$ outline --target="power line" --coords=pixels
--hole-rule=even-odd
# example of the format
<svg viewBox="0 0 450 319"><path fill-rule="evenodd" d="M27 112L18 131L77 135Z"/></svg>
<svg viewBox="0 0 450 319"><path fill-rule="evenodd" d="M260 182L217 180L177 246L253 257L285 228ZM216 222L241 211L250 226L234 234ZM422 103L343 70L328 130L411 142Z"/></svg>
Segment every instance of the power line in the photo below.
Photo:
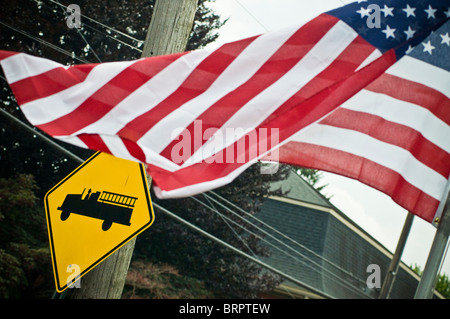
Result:
<svg viewBox="0 0 450 319"><path fill-rule="evenodd" d="M105 28L123 36L138 42L142 42L142 41L131 36L123 32L106 25L81 13L80 12L80 16ZM49 1L67 10L67 7L57 1L53 0L47 0Z"/></svg>
<svg viewBox="0 0 450 319"><path fill-rule="evenodd" d="M247 12L247 14L251 16L254 20L258 24L267 32L269 31L264 25L264 24L259 21L239 0L235 0L236 3L243 9Z"/></svg>
<svg viewBox="0 0 450 319"><path fill-rule="evenodd" d="M299 262L307 267L329 278L335 282L340 281L342 286L347 286L347 288L352 289L362 296L369 297L362 292L359 288L349 283L345 282L345 280L338 275L327 269L323 266L314 261L310 258L291 247L274 236L268 233L261 228L254 224L243 218L238 214L231 210L229 211L239 217L266 235L273 239L278 243L284 246L305 259L313 265L308 264L294 256L262 237L249 230L243 226L232 220L228 217L222 214L215 209L208 206L200 201L194 197L190 197L217 214L223 218L229 219L232 223L246 231L257 238L265 242L277 250ZM355 280L365 284L363 281L342 269L340 269ZM325 260L323 256L313 253L320 259ZM334 267L341 268L336 265L330 262ZM202 194L207 198L208 198L206 194ZM323 272L321 273L319 271L320 268ZM318 267L317 269L311 265ZM306 249L313 252L305 247L304 247ZM330 278L331 275L334 278ZM225 207L227 210L229 208ZM226 224L230 227L228 223Z"/></svg>
<svg viewBox="0 0 450 319"><path fill-rule="evenodd" d="M45 45L55 50L83 63L90 63L89 61L83 58L79 57L78 57L74 54L59 47L42 39L41 39L30 34L25 31L16 28L0 20L0 24L14 31Z"/></svg>
<svg viewBox="0 0 450 319"><path fill-rule="evenodd" d="M122 40L116 37L102 31L92 26L85 22L83 22L82 27L90 29L108 38L126 46L141 53L143 51L137 47ZM97 20L88 17L80 13L81 16L94 23L103 27L113 34L115 33L121 36L126 36L130 39L142 45L143 41L125 34L117 30L97 21ZM63 8L63 12L55 10L53 11L66 17L66 11L64 11L64 8L68 8L56 1L48 0L62 8ZM49 5L41 1L37 0L29 0L38 3L36 4L42 5L50 9L54 9ZM78 33L80 31L77 29Z"/></svg>
<svg viewBox="0 0 450 319"><path fill-rule="evenodd" d="M321 259L325 262L346 274L361 282L364 282L359 279L354 277L352 273L349 272L341 267L330 261L321 255L310 249L304 245L300 244L299 242L295 240L283 233L278 230L272 226L266 223L260 219L242 209L242 208L236 205L225 198L216 193L210 190L209 193L215 196L225 202L229 205L240 211L244 214L260 223L272 231L298 246L310 253Z"/></svg>

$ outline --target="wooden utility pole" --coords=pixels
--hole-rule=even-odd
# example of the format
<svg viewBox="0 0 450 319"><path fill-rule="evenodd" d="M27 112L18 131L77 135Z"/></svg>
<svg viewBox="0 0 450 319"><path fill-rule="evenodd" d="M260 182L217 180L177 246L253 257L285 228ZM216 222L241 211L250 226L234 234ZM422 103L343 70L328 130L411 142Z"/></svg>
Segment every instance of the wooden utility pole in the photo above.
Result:
<svg viewBox="0 0 450 319"><path fill-rule="evenodd" d="M195 14L198 4L198 0L157 0L153 10L152 18L148 30L143 50L142 57L147 57L166 54L176 53L185 51L186 46L192 29ZM117 299L121 298L125 281L135 244L136 237L135 237L83 277L81 280L81 288L75 288L71 298L78 299Z"/></svg>

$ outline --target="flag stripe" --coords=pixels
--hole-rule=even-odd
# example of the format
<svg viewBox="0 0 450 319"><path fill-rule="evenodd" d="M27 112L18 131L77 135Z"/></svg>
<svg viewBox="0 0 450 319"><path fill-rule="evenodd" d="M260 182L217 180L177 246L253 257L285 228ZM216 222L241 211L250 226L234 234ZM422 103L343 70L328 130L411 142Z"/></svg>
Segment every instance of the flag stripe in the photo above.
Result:
<svg viewBox="0 0 450 319"><path fill-rule="evenodd" d="M320 122L320 124L342 128L359 132L370 136L380 141L398 146L409 151L417 159L443 176L444 178L450 174L450 166L446 163L450 163L450 154L435 145L425 138L421 133L407 126L385 120L383 117L362 112L355 111L343 108L339 108L329 116Z"/></svg>
<svg viewBox="0 0 450 319"><path fill-rule="evenodd" d="M11 56L2 60L1 61L2 67L4 71L7 81L11 84L29 77L32 77L49 71L53 69L62 67L67 69L68 67L47 59L28 55L23 53L19 53Z"/></svg>
<svg viewBox="0 0 450 319"><path fill-rule="evenodd" d="M90 133L115 134L123 128L126 124L155 106L177 89L184 80L190 74L191 70L204 60L210 53L206 51L194 51L196 52L171 55L168 56L176 59L157 74L157 72L137 89L132 92L122 100L112 109L102 117L78 131L72 134ZM144 63L142 68L152 70L152 63L148 64ZM156 58L164 59L165 56L161 56Z"/></svg>
<svg viewBox="0 0 450 319"><path fill-rule="evenodd" d="M408 126L421 133L426 138L439 147L450 153L450 139L446 137L450 135L450 127L422 106L399 100L387 95L379 94L366 90L361 90L358 94L343 104L342 107L348 109L356 111L364 112L379 116L389 121Z"/></svg>
<svg viewBox="0 0 450 319"><path fill-rule="evenodd" d="M137 61L123 70L95 92L84 101L72 112L53 121L40 126L41 129L48 131L55 135L69 135L80 130L90 124L95 122L109 112L120 102L158 73L169 65L175 59L179 58L181 55L173 55L168 58L160 58L155 60L151 67L147 67L148 61L143 59ZM72 120L76 117L77 121Z"/></svg>
<svg viewBox="0 0 450 319"><path fill-rule="evenodd" d="M402 59L402 63L394 64L386 73L393 75L415 82L420 83L442 93L448 98L450 98L450 86L448 85L450 82L450 72L418 59L408 56L404 56ZM425 76L431 74L434 76Z"/></svg>
<svg viewBox="0 0 450 319"><path fill-rule="evenodd" d="M53 95L32 101L21 106L28 119L36 126L40 126L53 121L72 112L82 103L86 100L93 94L130 65L136 62L134 60L129 62L120 62L108 64L99 64L94 67L87 77L85 81ZM45 125L44 127L50 135L69 135L64 132L61 134L54 134L54 130L57 132L64 129L59 127L54 128L49 125ZM59 107L50 107L55 105ZM76 118L72 121L76 122Z"/></svg>
<svg viewBox="0 0 450 319"><path fill-rule="evenodd" d="M30 102L34 100L52 95L64 90L70 87L83 82L91 71L95 66L95 64L87 64L85 65L81 65L75 68L67 68L59 67L32 77L28 77L24 79L14 82L11 86L12 90L20 93L16 95L17 102L21 105ZM21 87L27 87L29 90L20 90Z"/></svg>
<svg viewBox="0 0 450 319"><path fill-rule="evenodd" d="M396 99L411 103L425 108L434 114L438 118L450 126L450 112L447 111L450 107L450 100L442 93L422 84L386 73L382 75L382 80L376 81L368 85L365 89L375 93L379 93L390 96Z"/></svg>
<svg viewBox="0 0 450 319"><path fill-rule="evenodd" d="M391 169L362 157L333 148L329 148L313 144L298 142L289 142L281 148L279 156L282 161L286 163L314 169L318 169L342 175L359 181L377 189L390 196L396 202L403 207L430 222L439 204L439 200L430 196L411 184L406 180L397 172Z"/></svg>
<svg viewBox="0 0 450 319"><path fill-rule="evenodd" d="M312 125L301 132L294 137L292 141L305 142L313 144L336 149L363 157L397 172L406 180L432 197L438 200L442 198L442 191L445 187L447 180L433 170L417 160L406 150L391 144L384 143L369 136L358 132L325 125ZM425 185L423 182L424 179L428 181Z"/></svg>
<svg viewBox="0 0 450 319"><path fill-rule="evenodd" d="M297 28L288 28L279 32L275 32L262 35L256 38L248 45L246 40L238 41L232 44L234 46L242 47L242 52L238 55L234 52L237 56L230 64L215 80L211 85L207 87L203 94L199 94L189 101L184 98L179 101L175 98L182 93L183 84L182 83L180 91L173 94L152 109L129 122L118 134L131 140L136 140L140 139L142 143L148 143L160 151L164 148L158 147L158 141L162 139L160 128L163 127L166 132L170 132L175 129L182 127L186 127L185 119L189 119L188 123L199 114L223 96L234 90L254 75L254 74L283 44L288 39L294 34ZM217 50L228 50L227 45Z"/></svg>

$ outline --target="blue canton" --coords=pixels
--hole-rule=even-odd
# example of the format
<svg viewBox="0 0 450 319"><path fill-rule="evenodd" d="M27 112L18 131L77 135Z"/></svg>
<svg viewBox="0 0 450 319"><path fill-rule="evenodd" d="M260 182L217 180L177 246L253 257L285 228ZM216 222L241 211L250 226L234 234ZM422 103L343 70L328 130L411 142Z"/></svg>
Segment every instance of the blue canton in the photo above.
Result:
<svg viewBox="0 0 450 319"><path fill-rule="evenodd" d="M436 66L444 69L450 72L450 19L441 27L435 31L422 42L409 52L407 52L410 56L424 61Z"/></svg>
<svg viewBox="0 0 450 319"><path fill-rule="evenodd" d="M358 1L342 7L332 10L327 13L336 17L347 23L363 38L384 53L390 49L394 49L398 59L412 48L420 44L430 33L438 28L450 18L450 0L395 0L375 1L371 1Z"/></svg>

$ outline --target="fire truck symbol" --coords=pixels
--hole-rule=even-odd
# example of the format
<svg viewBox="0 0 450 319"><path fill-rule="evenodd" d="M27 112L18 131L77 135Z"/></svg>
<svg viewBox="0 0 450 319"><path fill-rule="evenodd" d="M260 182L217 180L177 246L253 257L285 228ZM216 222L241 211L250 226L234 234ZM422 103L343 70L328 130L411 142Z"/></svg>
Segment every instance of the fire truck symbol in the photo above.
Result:
<svg viewBox="0 0 450 319"><path fill-rule="evenodd" d="M57 209L61 211L61 220L63 221L67 220L72 213L98 219L103 220L102 229L106 231L115 223L121 224L126 226L130 226L130 221L135 203L138 198L120 194L105 191L92 193L90 189L83 199L83 195L86 189L85 188L81 194L67 194L63 204Z"/></svg>

